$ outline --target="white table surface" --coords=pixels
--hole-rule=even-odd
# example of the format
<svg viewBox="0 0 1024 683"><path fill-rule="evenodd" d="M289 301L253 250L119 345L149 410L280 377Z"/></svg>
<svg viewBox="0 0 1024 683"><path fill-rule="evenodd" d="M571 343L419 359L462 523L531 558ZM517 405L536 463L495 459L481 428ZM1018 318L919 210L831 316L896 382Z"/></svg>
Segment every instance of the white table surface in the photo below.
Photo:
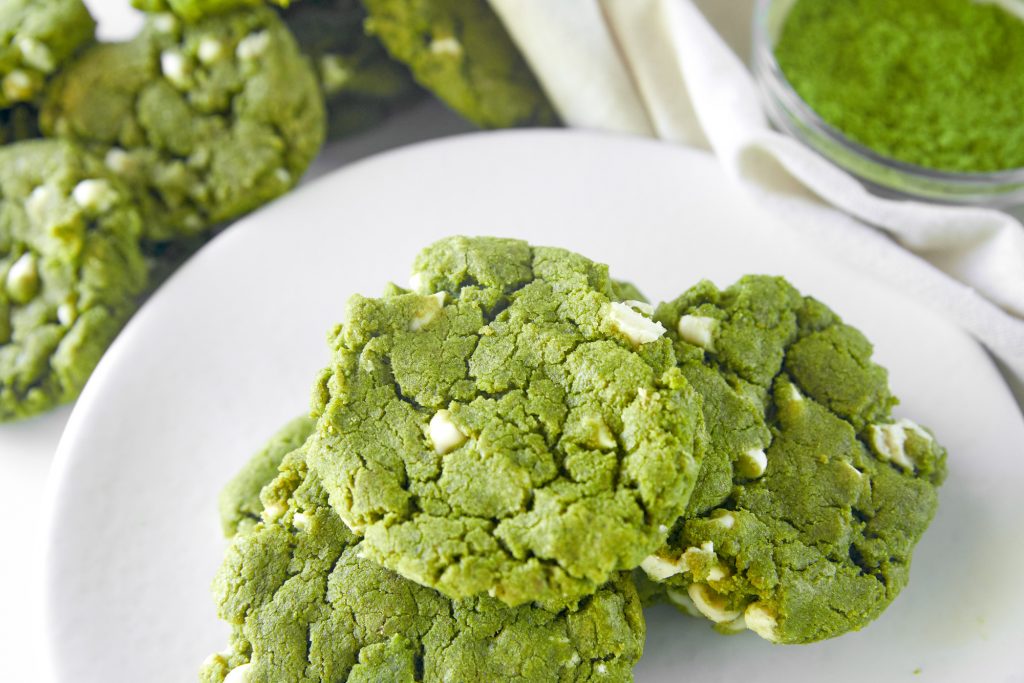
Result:
<svg viewBox="0 0 1024 683"><path fill-rule="evenodd" d="M0 426L0 480L5 496L5 511L0 517L0 658L0 681L26 683L51 681L44 644L41 605L42 545L40 536L47 476L59 439L73 407L68 406L29 421ZM427 139L467 132L473 129L435 102L424 103L365 134L328 146L310 171L309 177L316 177L344 164L384 150ZM700 0L698 3L742 56L747 54L747 23L736 18L748 16L755 0L738 0L728 3ZM138 19L126 10L127 0L85 0L100 21L100 37L111 39L130 35ZM1014 388L1018 401L1024 404L1024 387L1017 383Z"/></svg>

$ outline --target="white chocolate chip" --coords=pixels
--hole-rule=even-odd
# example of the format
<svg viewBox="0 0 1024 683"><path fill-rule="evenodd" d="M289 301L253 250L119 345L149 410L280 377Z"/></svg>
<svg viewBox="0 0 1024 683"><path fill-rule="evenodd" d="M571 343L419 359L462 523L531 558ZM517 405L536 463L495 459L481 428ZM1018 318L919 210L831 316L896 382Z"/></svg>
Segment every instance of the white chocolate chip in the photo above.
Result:
<svg viewBox="0 0 1024 683"><path fill-rule="evenodd" d="M569 659L564 665L565 668L572 668L577 666L581 661L581 659L578 653L573 653Z"/></svg>
<svg viewBox="0 0 1024 683"><path fill-rule="evenodd" d="M263 513L264 520L271 522L279 518L284 514L286 510L285 506L274 502L273 504L265 506Z"/></svg>
<svg viewBox="0 0 1024 683"><path fill-rule="evenodd" d="M862 472L850 463L847 461L841 461L843 466L844 466L855 476L859 479L863 476Z"/></svg>
<svg viewBox="0 0 1024 683"><path fill-rule="evenodd" d="M59 305L56 312L58 320L62 326L69 326L74 322L77 317L77 308L73 302L68 301Z"/></svg>
<svg viewBox="0 0 1024 683"><path fill-rule="evenodd" d="M759 448L752 448L740 455L737 465L739 473L744 477L754 479L762 476L766 470L768 461L765 452Z"/></svg>
<svg viewBox="0 0 1024 683"><path fill-rule="evenodd" d="M17 40L17 46L21 54L25 64L44 73L50 73L54 71L56 67L56 62L51 51L44 43L32 38L25 37Z"/></svg>
<svg viewBox="0 0 1024 683"><path fill-rule="evenodd" d="M212 36L205 36L200 39L197 50L197 57L202 64L209 66L219 61L225 57L227 53L224 43L220 40Z"/></svg>
<svg viewBox="0 0 1024 683"><path fill-rule="evenodd" d="M78 183L72 192L72 199L82 208L90 212L103 213L109 211L117 202L119 198L118 194L108 181L101 179L87 179Z"/></svg>
<svg viewBox="0 0 1024 683"><path fill-rule="evenodd" d="M683 340L707 350L715 350L714 337L720 323L717 319L701 316L685 315L680 318L677 328L678 333Z"/></svg>
<svg viewBox="0 0 1024 683"><path fill-rule="evenodd" d="M170 13L160 13L153 16L152 21L152 25L155 30L161 33L168 34L174 33L178 27L178 22L176 17Z"/></svg>
<svg viewBox="0 0 1024 683"><path fill-rule="evenodd" d="M287 169L283 168L277 168L274 173L275 179L279 181L281 184L289 186L291 185L293 180L292 175Z"/></svg>
<svg viewBox="0 0 1024 683"><path fill-rule="evenodd" d="M449 411L441 408L431 419L428 428L428 433L436 453L443 455L457 448L466 441L467 437L452 420Z"/></svg>
<svg viewBox="0 0 1024 683"><path fill-rule="evenodd" d="M293 524L297 529L304 530L308 527L308 517L303 513L296 513L293 517Z"/></svg>
<svg viewBox="0 0 1024 683"><path fill-rule="evenodd" d="M462 45L455 37L445 37L433 40L430 45L430 50L433 55L441 55L460 56L463 51Z"/></svg>
<svg viewBox="0 0 1024 683"><path fill-rule="evenodd" d="M192 213L183 218L182 223L186 228L192 231L200 231L205 225L203 219L198 214Z"/></svg>
<svg viewBox="0 0 1024 683"><path fill-rule="evenodd" d="M132 172L135 166L129 153L122 149L117 147L113 147L105 154L105 163L108 168L118 174L126 174Z"/></svg>
<svg viewBox="0 0 1024 683"><path fill-rule="evenodd" d="M618 444L614 436L611 431L603 420L599 418L594 418L591 423L595 429L595 445L602 450L610 450L616 448Z"/></svg>
<svg viewBox="0 0 1024 683"><path fill-rule="evenodd" d="M870 430L870 441L876 452L883 461L892 462L906 469L911 469L912 465L906 456L904 448L906 437L906 432L896 424L888 424L886 425L871 425Z"/></svg>
<svg viewBox="0 0 1024 683"><path fill-rule="evenodd" d="M20 70L14 70L7 75L3 80L2 87L4 95L8 100L15 101L25 101L30 99L34 96L36 88L32 77L24 71Z"/></svg>
<svg viewBox="0 0 1024 683"><path fill-rule="evenodd" d="M250 679L250 673L251 663L244 663L231 670L224 679L223 683L247 683Z"/></svg>
<svg viewBox="0 0 1024 683"><path fill-rule="evenodd" d="M708 586L703 584L691 584L687 590L688 594L698 611L713 622L718 623L731 622L743 613L739 610L729 609L724 598Z"/></svg>
<svg viewBox="0 0 1024 683"><path fill-rule="evenodd" d="M688 594L673 588L669 588L666 592L667 597L671 603L689 615L695 617L703 616L697 608L693 601Z"/></svg>
<svg viewBox="0 0 1024 683"><path fill-rule="evenodd" d="M681 559L672 560L656 555L650 555L643 560L640 565L641 569L652 579L658 582L662 582L671 577L682 573L684 569Z"/></svg>
<svg viewBox="0 0 1024 683"><path fill-rule="evenodd" d="M722 514L715 515L712 519L713 522L727 529L732 529L735 524L735 516L730 512L727 511Z"/></svg>
<svg viewBox="0 0 1024 683"><path fill-rule="evenodd" d="M901 425L905 430L909 430L915 432L919 436L929 442L934 440L930 432L911 420L904 418L897 421L897 424Z"/></svg>
<svg viewBox="0 0 1024 683"><path fill-rule="evenodd" d="M658 526L659 533L663 534L667 534L669 530L669 528L665 525L663 524Z"/></svg>
<svg viewBox="0 0 1024 683"><path fill-rule="evenodd" d="M771 611L759 602L749 604L744 612L744 619L747 628L753 631L762 638L775 643L778 639L777 629L778 623L776 617Z"/></svg>
<svg viewBox="0 0 1024 683"><path fill-rule="evenodd" d="M603 675L607 674L607 668L605 664L601 663L596 666L596 673L600 675Z"/></svg>
<svg viewBox="0 0 1024 683"><path fill-rule="evenodd" d="M409 283L409 288L413 291L418 292L422 292L424 285L424 279L422 273L416 273L413 274L410 278Z"/></svg>
<svg viewBox="0 0 1024 683"><path fill-rule="evenodd" d="M735 619L729 622L723 623L719 625L718 630L731 634L739 633L748 628L744 616L742 614Z"/></svg>
<svg viewBox="0 0 1024 683"><path fill-rule="evenodd" d="M653 305L649 303L637 300L628 300L621 302L623 303L639 312L648 316L653 316L655 312L655 309Z"/></svg>
<svg viewBox="0 0 1024 683"><path fill-rule="evenodd" d="M324 89L329 94L337 93L342 90L351 79L353 75L353 71L341 56L333 54L328 54L321 57L320 62L320 74Z"/></svg>
<svg viewBox="0 0 1024 683"><path fill-rule="evenodd" d="M43 223L46 217L48 207L53 204L57 196L56 192L51 186L42 185L35 188L25 201L25 208L30 221L38 225Z"/></svg>
<svg viewBox="0 0 1024 683"><path fill-rule="evenodd" d="M430 295L423 297L421 306L410 321L409 326L409 331L418 331L430 323L440 314L443 309L446 297L444 292Z"/></svg>
<svg viewBox="0 0 1024 683"><path fill-rule="evenodd" d="M720 565L716 564L708 570L707 581L712 582L717 582L727 578L728 574L726 572Z"/></svg>
<svg viewBox="0 0 1024 683"><path fill-rule="evenodd" d="M912 432L930 441L932 437L926 430L909 420L903 419L891 424L872 425L869 429L869 440L877 456L884 462L891 462L909 473L914 471L916 464L905 448L908 432Z"/></svg>
<svg viewBox="0 0 1024 683"><path fill-rule="evenodd" d="M6 277L5 286L10 299L19 304L24 304L34 298L39 288L39 276L35 256L30 252L26 252L20 256L9 269Z"/></svg>
<svg viewBox="0 0 1024 683"><path fill-rule="evenodd" d="M661 324L646 317L626 304L618 302L610 303L610 309L607 317L612 326L627 337L634 346L652 342L664 335L666 330Z"/></svg>
<svg viewBox="0 0 1024 683"><path fill-rule="evenodd" d="M270 45L271 35L266 31L259 31L259 32L248 35L239 42L236 48L236 54L237 58L243 61L251 61L256 59L266 52Z"/></svg>
<svg viewBox="0 0 1024 683"><path fill-rule="evenodd" d="M160 58L161 70L164 76L176 87L180 89L185 89L191 86L191 79L189 66L185 55L178 50L174 49L169 49L161 53Z"/></svg>

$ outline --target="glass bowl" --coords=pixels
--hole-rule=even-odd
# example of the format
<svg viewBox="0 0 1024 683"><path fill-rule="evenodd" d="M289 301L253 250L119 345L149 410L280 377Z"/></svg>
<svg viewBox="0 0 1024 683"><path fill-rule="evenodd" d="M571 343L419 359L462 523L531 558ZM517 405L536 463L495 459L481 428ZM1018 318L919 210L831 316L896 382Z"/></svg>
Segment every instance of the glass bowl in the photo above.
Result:
<svg viewBox="0 0 1024 683"><path fill-rule="evenodd" d="M951 172L925 168L887 157L851 139L827 123L802 99L789 82L775 59L774 48L786 17L797 0L758 0L753 25L753 71L769 118L776 127L798 139L830 161L856 176L874 193L885 197L918 199L940 203L982 206L1007 210L1024 208L1024 168L995 172L973 173Z"/></svg>

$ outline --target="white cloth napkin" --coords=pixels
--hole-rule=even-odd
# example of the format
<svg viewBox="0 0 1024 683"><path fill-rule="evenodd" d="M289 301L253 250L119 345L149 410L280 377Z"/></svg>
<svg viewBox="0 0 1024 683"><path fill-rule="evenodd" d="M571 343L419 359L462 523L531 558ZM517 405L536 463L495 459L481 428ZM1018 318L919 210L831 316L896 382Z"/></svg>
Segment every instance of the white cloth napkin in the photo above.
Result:
<svg viewBox="0 0 1024 683"><path fill-rule="evenodd" d="M751 74L691 0L490 0L568 125L662 138L669 142L711 148L733 176L779 214L805 242L909 294L959 324L989 348L1020 379L1024 379L1024 227L1009 215L995 210L951 207L881 198L867 192L859 182L795 140L770 129Z"/></svg>

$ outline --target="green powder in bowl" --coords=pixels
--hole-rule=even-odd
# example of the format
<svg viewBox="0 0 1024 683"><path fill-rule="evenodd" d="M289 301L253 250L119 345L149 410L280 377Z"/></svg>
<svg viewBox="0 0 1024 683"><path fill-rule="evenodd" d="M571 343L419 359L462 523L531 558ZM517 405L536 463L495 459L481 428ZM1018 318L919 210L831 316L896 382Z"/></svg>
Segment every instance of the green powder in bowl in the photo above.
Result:
<svg viewBox="0 0 1024 683"><path fill-rule="evenodd" d="M799 96L827 123L854 141L887 158L929 169L958 173L987 173L1024 168L1024 19L1006 9L1015 6L1024 14L1024 2L1004 0L1005 6L968 0L796 0L786 16L774 45L775 58L786 79Z"/></svg>

